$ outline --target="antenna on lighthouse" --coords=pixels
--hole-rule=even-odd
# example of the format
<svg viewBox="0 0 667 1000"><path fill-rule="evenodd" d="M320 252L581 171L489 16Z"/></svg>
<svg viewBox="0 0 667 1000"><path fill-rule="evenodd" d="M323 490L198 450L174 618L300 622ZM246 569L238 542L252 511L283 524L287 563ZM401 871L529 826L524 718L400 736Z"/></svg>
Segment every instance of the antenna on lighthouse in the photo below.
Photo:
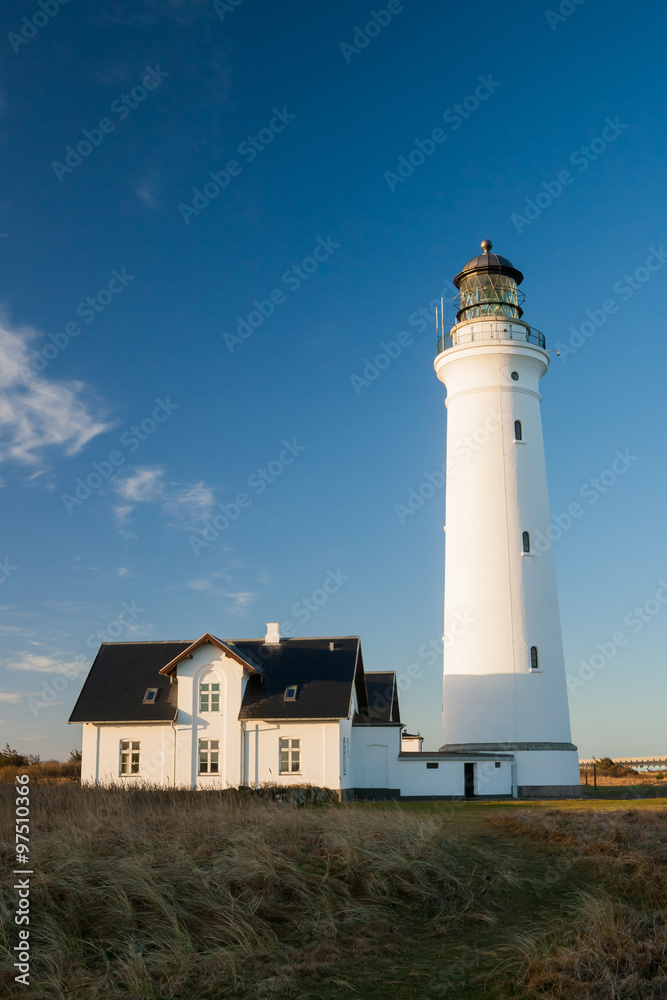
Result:
<svg viewBox="0 0 667 1000"><path fill-rule="evenodd" d="M441 295L441 316L442 334L444 337L444 299Z"/></svg>

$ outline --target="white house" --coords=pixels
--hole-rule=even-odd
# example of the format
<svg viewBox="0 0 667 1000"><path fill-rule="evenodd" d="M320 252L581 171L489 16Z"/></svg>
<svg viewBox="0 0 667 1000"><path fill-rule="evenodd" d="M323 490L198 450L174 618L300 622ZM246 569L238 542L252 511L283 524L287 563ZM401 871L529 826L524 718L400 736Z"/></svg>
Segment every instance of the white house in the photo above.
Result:
<svg viewBox="0 0 667 1000"><path fill-rule="evenodd" d="M102 643L68 721L83 724L82 782L97 785L141 784L202 789L273 783L288 785L310 784L337 790L341 797L443 798L512 793L512 753L479 754L421 753L421 737L403 733L394 672L365 673L359 637L280 638L278 623L269 623L265 639L223 641L208 633L196 641Z"/></svg>

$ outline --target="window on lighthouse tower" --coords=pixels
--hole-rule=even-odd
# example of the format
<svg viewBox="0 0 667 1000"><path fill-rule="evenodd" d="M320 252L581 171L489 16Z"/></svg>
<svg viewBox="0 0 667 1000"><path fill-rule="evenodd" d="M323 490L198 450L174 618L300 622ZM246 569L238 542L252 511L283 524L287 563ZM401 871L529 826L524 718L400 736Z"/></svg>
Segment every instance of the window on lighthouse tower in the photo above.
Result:
<svg viewBox="0 0 667 1000"><path fill-rule="evenodd" d="M520 420L515 420L514 425L515 441L521 442L523 440L522 435L522 424Z"/></svg>
<svg viewBox="0 0 667 1000"><path fill-rule="evenodd" d="M530 537L529 532L525 531L522 534L522 538L523 552L529 555L530 551Z"/></svg>
<svg viewBox="0 0 667 1000"><path fill-rule="evenodd" d="M538 669L539 667L538 649L534 645L530 649L530 657L531 669Z"/></svg>

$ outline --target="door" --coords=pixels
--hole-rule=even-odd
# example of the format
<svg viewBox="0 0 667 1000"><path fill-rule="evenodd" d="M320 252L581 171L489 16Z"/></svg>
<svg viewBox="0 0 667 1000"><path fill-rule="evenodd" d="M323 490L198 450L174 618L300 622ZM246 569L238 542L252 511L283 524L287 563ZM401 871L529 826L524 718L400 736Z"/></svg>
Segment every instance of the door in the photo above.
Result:
<svg viewBox="0 0 667 1000"><path fill-rule="evenodd" d="M475 797L475 763L464 763L464 793L466 799Z"/></svg>
<svg viewBox="0 0 667 1000"><path fill-rule="evenodd" d="M388 749L386 745L369 745L367 748L367 787L372 788L388 788Z"/></svg>

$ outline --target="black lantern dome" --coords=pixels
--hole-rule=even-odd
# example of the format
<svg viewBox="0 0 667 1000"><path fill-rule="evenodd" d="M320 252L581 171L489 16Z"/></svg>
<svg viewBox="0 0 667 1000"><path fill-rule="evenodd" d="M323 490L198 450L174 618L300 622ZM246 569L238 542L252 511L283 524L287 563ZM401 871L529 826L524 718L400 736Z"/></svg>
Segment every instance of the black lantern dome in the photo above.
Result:
<svg viewBox="0 0 667 1000"><path fill-rule="evenodd" d="M484 239L481 244L483 253L471 259L454 279L455 286L459 289L460 307L457 313L457 323L479 317L492 317L521 318L523 311L521 307L524 297L518 286L523 280L523 274L511 264L507 258L491 253L492 245L490 240Z"/></svg>

